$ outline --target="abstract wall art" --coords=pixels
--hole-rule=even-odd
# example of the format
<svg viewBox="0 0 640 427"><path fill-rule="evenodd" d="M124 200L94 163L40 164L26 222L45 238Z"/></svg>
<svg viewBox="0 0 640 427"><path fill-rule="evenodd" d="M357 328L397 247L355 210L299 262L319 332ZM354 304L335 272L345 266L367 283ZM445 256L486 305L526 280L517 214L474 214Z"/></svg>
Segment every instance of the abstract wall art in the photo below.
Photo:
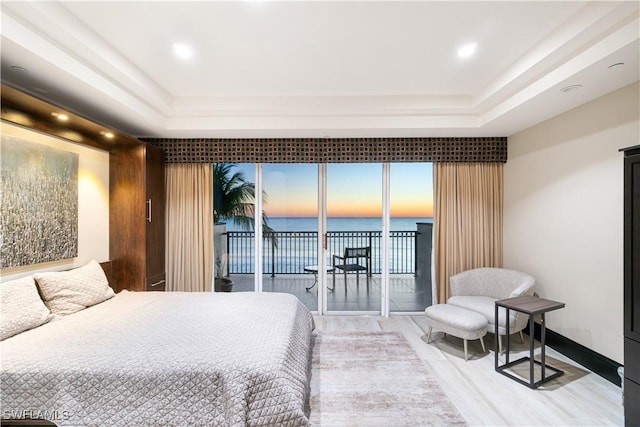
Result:
<svg viewBox="0 0 640 427"><path fill-rule="evenodd" d="M78 257L78 154L31 142L24 139L2 134L0 141L0 270Z"/></svg>

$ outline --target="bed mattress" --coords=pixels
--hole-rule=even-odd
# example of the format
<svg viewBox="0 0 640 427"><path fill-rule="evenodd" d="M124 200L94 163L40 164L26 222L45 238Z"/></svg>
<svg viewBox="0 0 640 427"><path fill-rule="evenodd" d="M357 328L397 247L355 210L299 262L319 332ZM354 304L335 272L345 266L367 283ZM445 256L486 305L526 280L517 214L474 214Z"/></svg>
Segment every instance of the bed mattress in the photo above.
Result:
<svg viewBox="0 0 640 427"><path fill-rule="evenodd" d="M270 293L207 293L131 292L123 291L110 300L0 342L2 418L21 418L31 415L51 420L59 425L88 426L181 426L308 425L305 405L313 319L307 308L293 295Z"/></svg>

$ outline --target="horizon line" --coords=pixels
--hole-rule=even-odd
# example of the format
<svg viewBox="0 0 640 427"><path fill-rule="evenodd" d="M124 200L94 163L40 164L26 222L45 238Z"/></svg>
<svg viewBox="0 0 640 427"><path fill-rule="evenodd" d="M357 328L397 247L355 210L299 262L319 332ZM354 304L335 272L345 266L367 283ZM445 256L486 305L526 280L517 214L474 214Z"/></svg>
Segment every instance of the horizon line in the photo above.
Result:
<svg viewBox="0 0 640 427"><path fill-rule="evenodd" d="M267 215L268 218L317 218L317 216L297 215ZM381 218L381 216L361 215L356 216L342 215L335 216L327 215L327 218ZM391 215L390 218L433 218L433 216L427 216L405 215Z"/></svg>

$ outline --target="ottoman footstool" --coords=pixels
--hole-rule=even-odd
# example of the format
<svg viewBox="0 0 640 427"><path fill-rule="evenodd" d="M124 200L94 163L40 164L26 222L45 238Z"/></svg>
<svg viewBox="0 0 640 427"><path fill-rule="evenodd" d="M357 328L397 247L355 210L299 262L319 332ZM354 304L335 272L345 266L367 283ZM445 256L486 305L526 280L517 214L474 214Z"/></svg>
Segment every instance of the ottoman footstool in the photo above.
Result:
<svg viewBox="0 0 640 427"><path fill-rule="evenodd" d="M425 309L426 323L429 328L428 332L427 343L429 343L432 330L433 329L456 336L464 340L464 345L465 361L468 360L467 344L467 340L480 339L482 345L483 351L486 351L483 338L487 331L488 322L487 318L476 312L459 307L447 304L438 304L430 306Z"/></svg>

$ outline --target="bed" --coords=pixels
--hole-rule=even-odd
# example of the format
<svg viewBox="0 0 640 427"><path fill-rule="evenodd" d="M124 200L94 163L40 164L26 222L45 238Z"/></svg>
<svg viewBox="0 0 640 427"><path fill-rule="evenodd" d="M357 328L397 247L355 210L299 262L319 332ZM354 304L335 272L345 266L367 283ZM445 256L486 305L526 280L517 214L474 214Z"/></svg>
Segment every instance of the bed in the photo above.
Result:
<svg viewBox="0 0 640 427"><path fill-rule="evenodd" d="M58 425L89 426L181 426L308 425L306 406L313 320L307 308L293 295L272 293L179 293L122 291L109 299L5 339L0 344L2 418L34 417L51 420Z"/></svg>

